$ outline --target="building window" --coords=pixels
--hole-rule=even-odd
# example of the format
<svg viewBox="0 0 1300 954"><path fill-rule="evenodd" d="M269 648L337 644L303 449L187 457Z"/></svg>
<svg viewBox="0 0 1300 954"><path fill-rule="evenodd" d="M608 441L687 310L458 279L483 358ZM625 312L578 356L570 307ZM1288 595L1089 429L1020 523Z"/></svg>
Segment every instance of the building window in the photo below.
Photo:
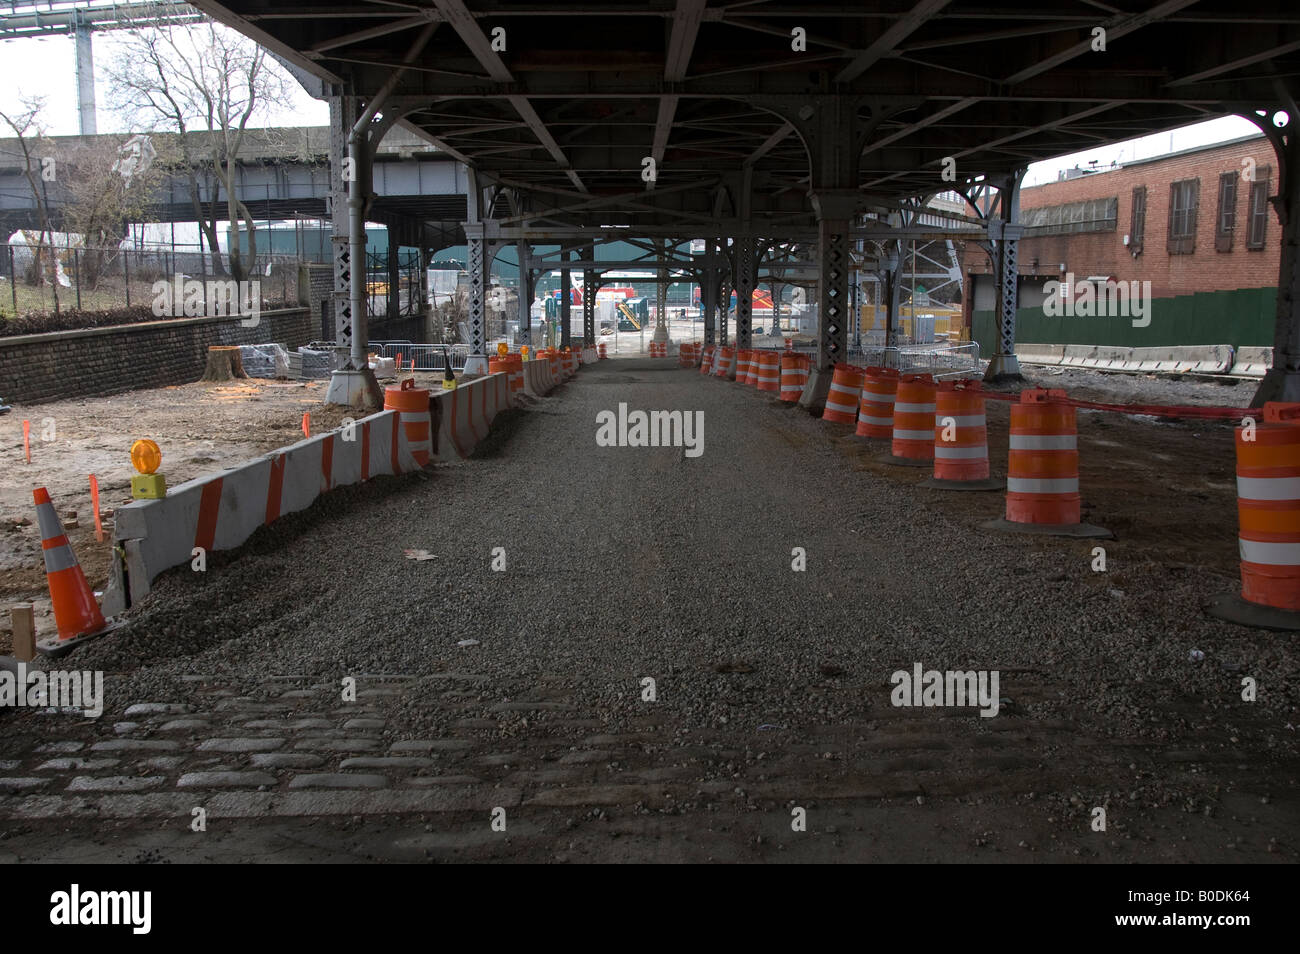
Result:
<svg viewBox="0 0 1300 954"><path fill-rule="evenodd" d="M1219 175L1219 201L1215 237L1215 247L1217 252L1231 252L1235 228L1235 211L1237 195L1237 172L1233 171Z"/></svg>
<svg viewBox="0 0 1300 954"><path fill-rule="evenodd" d="M1271 166L1259 166L1249 191L1249 216L1246 246L1249 250L1264 249L1268 216L1268 199L1270 188Z"/></svg>
<svg viewBox="0 0 1300 954"><path fill-rule="evenodd" d="M1132 204L1130 238L1130 251L1135 255L1142 251L1145 227L1147 191L1146 186L1133 188L1132 197Z"/></svg>
<svg viewBox="0 0 1300 954"><path fill-rule="evenodd" d="M1168 227L1167 250L1169 254L1192 254L1195 249L1195 237L1199 196L1199 178L1172 182L1170 186L1170 203Z"/></svg>

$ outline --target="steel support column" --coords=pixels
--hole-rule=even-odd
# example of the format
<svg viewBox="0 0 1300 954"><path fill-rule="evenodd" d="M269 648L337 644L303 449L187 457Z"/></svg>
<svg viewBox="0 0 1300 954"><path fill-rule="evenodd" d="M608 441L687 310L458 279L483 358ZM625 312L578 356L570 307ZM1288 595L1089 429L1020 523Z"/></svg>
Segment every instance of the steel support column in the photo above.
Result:
<svg viewBox="0 0 1300 954"><path fill-rule="evenodd" d="M752 346L752 306L756 275L756 264L755 243L752 238L735 239L732 247L733 257L733 273L735 285L737 306L736 313L736 347L744 349Z"/></svg>
<svg viewBox="0 0 1300 954"><path fill-rule="evenodd" d="M571 271L568 267L561 269L560 317L561 347L569 346L571 339L571 302L572 292ZM572 253L562 252L563 259L567 261ZM584 328L584 338L586 333Z"/></svg>
<svg viewBox="0 0 1300 954"><path fill-rule="evenodd" d="M531 308L533 295L534 273L531 267L529 242L521 240L517 243L518 271L518 291L517 312L519 323L519 344L531 345Z"/></svg>
<svg viewBox="0 0 1300 954"><path fill-rule="evenodd" d="M97 126L92 33L89 25L82 21L79 10L74 9L72 13L74 22L75 54L75 65L78 94L79 134L83 136L91 136L97 134Z"/></svg>
<svg viewBox="0 0 1300 954"><path fill-rule="evenodd" d="M1293 104L1288 104L1289 123L1284 128L1287 135L1275 127L1264 129L1274 146L1279 163L1278 195L1272 199L1282 228L1275 317L1273 361L1254 397L1251 407L1260 407L1267 401L1300 402L1300 139L1295 128L1300 119Z"/></svg>
<svg viewBox="0 0 1300 954"><path fill-rule="evenodd" d="M471 359L478 357L478 369L470 373L486 373L485 349L486 345L485 300L487 277L487 266L483 223L468 222L463 225L467 240L468 304L468 323L470 338ZM468 363L465 371L471 371Z"/></svg>
<svg viewBox="0 0 1300 954"><path fill-rule="evenodd" d="M713 241L709 238L705 243L704 266L701 277L700 288L700 296L704 341L704 345L715 345L717 337L715 324L719 281L717 272Z"/></svg>
<svg viewBox="0 0 1300 954"><path fill-rule="evenodd" d="M999 185L999 218L989 220L989 236L996 244L998 323L998 351L991 357L984 376L985 381L1020 379L1022 375L1015 351L1016 335L1016 311L1018 307L1018 242L1024 230L1019 222L1020 187L1024 172L1023 168L1004 179Z"/></svg>
<svg viewBox="0 0 1300 954"><path fill-rule="evenodd" d="M583 267L583 300L582 304L584 336L594 331L596 318L596 297L599 286L599 276L593 268ZM586 250L587 261L594 261L595 255L595 250L593 246Z"/></svg>
<svg viewBox="0 0 1300 954"><path fill-rule="evenodd" d="M668 271L660 266L656 271L656 297L655 328L652 337L653 342L666 344L669 339L669 332L668 317L666 313ZM654 244L657 261L662 262L665 258L665 243L661 240L656 240Z"/></svg>

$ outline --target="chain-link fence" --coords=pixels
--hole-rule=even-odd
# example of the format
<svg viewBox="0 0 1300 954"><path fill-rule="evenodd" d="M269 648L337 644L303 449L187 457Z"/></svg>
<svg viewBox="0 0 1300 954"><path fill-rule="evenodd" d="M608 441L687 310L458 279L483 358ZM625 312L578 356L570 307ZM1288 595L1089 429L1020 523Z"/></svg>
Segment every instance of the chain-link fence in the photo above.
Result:
<svg viewBox="0 0 1300 954"><path fill-rule="evenodd" d="M134 249L36 246L23 244L0 245L0 319L27 314L55 314L67 311L105 311L147 305L162 317L213 315L238 293L240 302L256 301L264 309L298 304L298 257L281 254L259 254L251 263L245 258L245 279L232 286L228 257L191 247L172 246Z"/></svg>

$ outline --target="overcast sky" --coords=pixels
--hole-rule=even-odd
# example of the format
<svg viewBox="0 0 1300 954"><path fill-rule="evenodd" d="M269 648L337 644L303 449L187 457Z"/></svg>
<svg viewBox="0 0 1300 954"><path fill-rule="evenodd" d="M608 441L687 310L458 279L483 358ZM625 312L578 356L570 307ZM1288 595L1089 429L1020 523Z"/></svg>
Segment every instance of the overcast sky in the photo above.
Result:
<svg viewBox="0 0 1300 954"><path fill-rule="evenodd" d="M22 95L37 95L45 98L45 120L51 135L72 135L78 133L74 46L71 36L0 41L0 111L19 110ZM1026 186L1056 180L1058 171L1097 160L1100 165L1151 157L1172 151L1239 137L1258 131L1249 121L1236 117L1226 117L1164 133L1077 153L1032 165L1025 179ZM307 126L328 125L328 105L310 97L294 82L295 99L294 108L273 112L266 121L268 125ZM100 32L93 35L96 65L106 65L120 46L120 33ZM104 97L101 67L97 91L99 132L122 131Z"/></svg>

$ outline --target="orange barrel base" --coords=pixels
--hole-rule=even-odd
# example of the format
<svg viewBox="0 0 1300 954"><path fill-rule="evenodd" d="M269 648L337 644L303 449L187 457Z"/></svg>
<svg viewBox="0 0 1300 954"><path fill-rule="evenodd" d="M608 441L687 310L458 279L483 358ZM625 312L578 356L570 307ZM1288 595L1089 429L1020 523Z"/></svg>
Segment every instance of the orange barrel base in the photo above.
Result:
<svg viewBox="0 0 1300 954"><path fill-rule="evenodd" d="M834 365L832 378L823 413L822 420L852 425L856 422L858 404L866 369L842 362Z"/></svg>
<svg viewBox="0 0 1300 954"><path fill-rule="evenodd" d="M414 388L414 379L407 379L398 387L385 388L384 409L398 411L397 419L407 442L417 463L422 467L428 464L432 454L432 421L429 390ZM489 357L489 373L507 370L507 366L493 367L494 362L503 362L501 358Z"/></svg>
<svg viewBox="0 0 1300 954"><path fill-rule="evenodd" d="M894 458L921 462L934 460L936 385L929 374L907 374L899 378L894 409L891 451Z"/></svg>
<svg viewBox="0 0 1300 954"><path fill-rule="evenodd" d="M811 364L811 356L788 351L779 356L780 378L780 400L787 402L797 402L801 397L808 378Z"/></svg>
<svg viewBox="0 0 1300 954"><path fill-rule="evenodd" d="M897 370L874 366L866 369L860 402L857 428L855 432L857 436L885 439L893 439L894 409L900 374Z"/></svg>
<svg viewBox="0 0 1300 954"><path fill-rule="evenodd" d="M714 363L714 367L713 375L726 378L729 374L736 357L735 349L723 346L717 351Z"/></svg>
<svg viewBox="0 0 1300 954"><path fill-rule="evenodd" d="M935 480L958 481L979 481L987 479L990 474L988 454L985 403L980 382L976 381L940 382L936 396L933 442L934 476Z"/></svg>
<svg viewBox="0 0 1300 954"><path fill-rule="evenodd" d="M710 373L716 350L715 346L710 345L703 348L700 366L700 373L707 376Z"/></svg>

